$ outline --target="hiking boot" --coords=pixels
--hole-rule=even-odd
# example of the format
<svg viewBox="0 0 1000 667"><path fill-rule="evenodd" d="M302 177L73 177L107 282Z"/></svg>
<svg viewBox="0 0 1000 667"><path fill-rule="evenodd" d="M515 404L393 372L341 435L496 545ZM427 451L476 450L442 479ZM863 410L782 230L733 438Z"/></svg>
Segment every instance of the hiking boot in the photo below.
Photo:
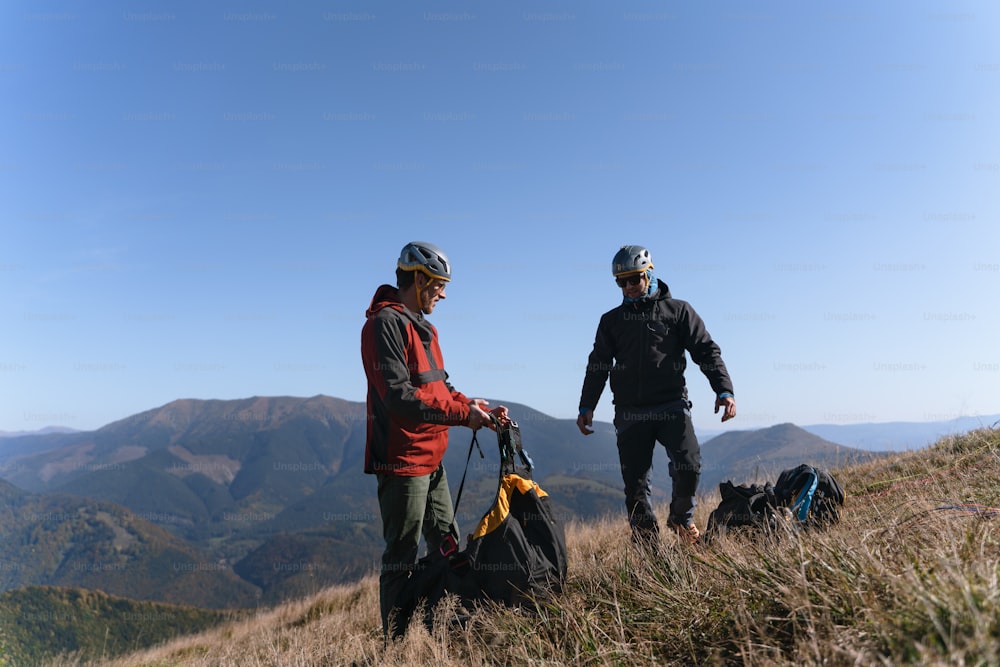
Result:
<svg viewBox="0 0 1000 667"><path fill-rule="evenodd" d="M701 534L695 523L685 524L681 524L670 522L669 527L675 532L682 543L693 545L700 543Z"/></svg>

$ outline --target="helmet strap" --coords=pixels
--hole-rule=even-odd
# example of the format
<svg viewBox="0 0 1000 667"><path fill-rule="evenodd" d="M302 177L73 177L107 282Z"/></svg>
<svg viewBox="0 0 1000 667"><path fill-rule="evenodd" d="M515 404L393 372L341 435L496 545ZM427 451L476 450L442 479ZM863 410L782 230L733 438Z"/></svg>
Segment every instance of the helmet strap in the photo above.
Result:
<svg viewBox="0 0 1000 667"><path fill-rule="evenodd" d="M416 298L419 311L423 314L423 309L422 298L421 294L423 289L417 284L417 275L424 275L425 280L427 280L426 274L425 276L422 271L416 271L414 277L414 286L416 294Z"/></svg>

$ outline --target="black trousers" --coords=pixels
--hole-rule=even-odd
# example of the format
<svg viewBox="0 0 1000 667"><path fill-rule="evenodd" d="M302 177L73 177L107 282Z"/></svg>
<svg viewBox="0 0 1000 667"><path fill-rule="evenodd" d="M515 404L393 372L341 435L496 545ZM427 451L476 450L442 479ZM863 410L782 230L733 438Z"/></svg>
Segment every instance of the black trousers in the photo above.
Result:
<svg viewBox="0 0 1000 667"><path fill-rule="evenodd" d="M646 541L658 537L658 526L650 501L653 454L657 441L664 446L669 460L668 469L672 484L669 522L685 525L692 522L695 498L700 476L701 462L700 449L689 412L685 411L644 413L641 419L616 419L616 425L620 424L617 441L629 520L634 539Z"/></svg>

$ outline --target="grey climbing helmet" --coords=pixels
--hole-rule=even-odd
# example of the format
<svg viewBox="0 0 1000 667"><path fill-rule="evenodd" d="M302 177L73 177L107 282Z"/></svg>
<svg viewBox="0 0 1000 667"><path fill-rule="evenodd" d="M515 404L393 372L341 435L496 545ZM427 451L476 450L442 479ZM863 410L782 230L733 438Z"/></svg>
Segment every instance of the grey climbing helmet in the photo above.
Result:
<svg viewBox="0 0 1000 667"><path fill-rule="evenodd" d="M645 247L637 245L623 245L615 255L612 262L612 270L613 276L618 276L645 271L653 268L651 257L649 252Z"/></svg>
<svg viewBox="0 0 1000 667"><path fill-rule="evenodd" d="M432 279L451 281L451 269L449 260L443 251L434 244L420 241L407 243L401 251L397 266L406 271L419 270Z"/></svg>

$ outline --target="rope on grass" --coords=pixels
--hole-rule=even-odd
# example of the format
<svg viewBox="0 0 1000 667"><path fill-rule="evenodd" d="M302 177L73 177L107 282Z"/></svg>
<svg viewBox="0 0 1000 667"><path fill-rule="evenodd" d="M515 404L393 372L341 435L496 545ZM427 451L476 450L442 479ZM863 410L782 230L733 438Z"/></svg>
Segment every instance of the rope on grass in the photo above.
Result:
<svg viewBox="0 0 1000 667"><path fill-rule="evenodd" d="M870 494L864 495L876 495L888 493L895 485L911 479L922 478L929 480L933 477L949 471L956 468L964 461L969 458L977 455L986 450L994 447L994 443L987 443L981 447L958 458L948 465L942 466L929 472L916 473L886 480L874 481L869 483L871 487L876 487L884 485L892 485L888 489Z"/></svg>
<svg viewBox="0 0 1000 667"><path fill-rule="evenodd" d="M962 503L958 504L946 505L935 507L933 511L954 511L972 515L981 518L986 519L1000 516L1000 508L993 507L972 503Z"/></svg>
<svg viewBox="0 0 1000 667"><path fill-rule="evenodd" d="M882 534L900 529L914 521L930 516L934 512L954 512L985 520L1000 516L1000 508L973 503L951 503L915 510L905 517L894 522L878 532ZM900 507L911 503L903 503Z"/></svg>

